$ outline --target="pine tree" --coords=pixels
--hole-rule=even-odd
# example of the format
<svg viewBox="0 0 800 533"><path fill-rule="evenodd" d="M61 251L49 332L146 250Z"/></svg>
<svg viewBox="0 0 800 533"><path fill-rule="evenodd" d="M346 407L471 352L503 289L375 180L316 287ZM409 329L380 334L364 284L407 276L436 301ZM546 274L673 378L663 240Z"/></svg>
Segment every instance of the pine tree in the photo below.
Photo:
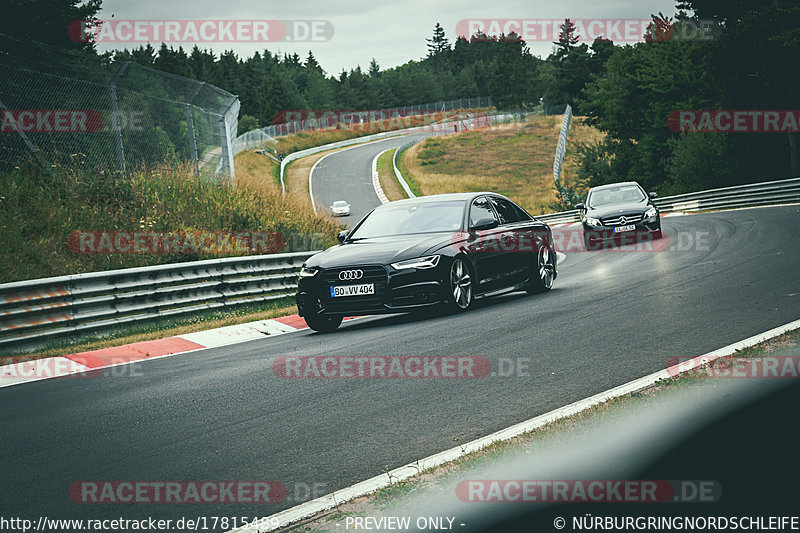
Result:
<svg viewBox="0 0 800 533"><path fill-rule="evenodd" d="M566 18L564 24L560 25L561 30L559 33L558 41L552 43L558 47L555 54L558 59L560 59L567 55L572 48L579 42L579 36L575 32L576 28L574 23L571 22L569 18Z"/></svg>
<svg viewBox="0 0 800 533"><path fill-rule="evenodd" d="M323 70L313 54L313 52L309 50L309 53L306 59L305 66L308 69L316 72L324 75L324 70Z"/></svg>
<svg viewBox="0 0 800 533"><path fill-rule="evenodd" d="M370 77L377 78L380 74L380 67L376 59L373 57L370 62L369 64L369 68L368 72Z"/></svg>
<svg viewBox="0 0 800 533"><path fill-rule="evenodd" d="M428 44L428 57L431 58L436 57L444 51L450 49L449 42L445 35L445 32L441 25L437 22L435 26L432 38L426 40Z"/></svg>

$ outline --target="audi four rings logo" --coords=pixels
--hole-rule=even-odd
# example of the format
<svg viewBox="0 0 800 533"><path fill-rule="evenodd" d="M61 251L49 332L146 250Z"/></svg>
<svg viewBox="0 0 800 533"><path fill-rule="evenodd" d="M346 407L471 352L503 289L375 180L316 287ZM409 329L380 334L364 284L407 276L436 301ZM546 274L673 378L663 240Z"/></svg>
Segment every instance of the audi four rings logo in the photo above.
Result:
<svg viewBox="0 0 800 533"><path fill-rule="evenodd" d="M353 270L345 270L340 272L338 278L343 281L348 280L357 280L363 278L363 271L359 269Z"/></svg>

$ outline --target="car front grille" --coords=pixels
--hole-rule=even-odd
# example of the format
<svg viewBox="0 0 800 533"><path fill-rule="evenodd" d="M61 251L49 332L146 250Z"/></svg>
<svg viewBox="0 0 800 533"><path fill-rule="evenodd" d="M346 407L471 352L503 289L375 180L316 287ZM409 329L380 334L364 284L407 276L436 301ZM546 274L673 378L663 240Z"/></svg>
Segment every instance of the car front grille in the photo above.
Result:
<svg viewBox="0 0 800 533"><path fill-rule="evenodd" d="M388 280L387 270L382 266L350 266L340 268L323 270L320 277L320 292L322 296L322 302L328 312L357 312L383 309L383 305L386 295ZM375 283L375 295L331 297L330 292L330 286L336 286L365 284L368 283ZM339 275L341 271L359 270L363 271L363 276L356 280L340 280Z"/></svg>
<svg viewBox="0 0 800 533"><path fill-rule="evenodd" d="M601 221L602 225L607 226L622 226L626 225L635 224L643 220L643 216L640 212L636 214L632 214L614 215L616 216L602 218Z"/></svg>

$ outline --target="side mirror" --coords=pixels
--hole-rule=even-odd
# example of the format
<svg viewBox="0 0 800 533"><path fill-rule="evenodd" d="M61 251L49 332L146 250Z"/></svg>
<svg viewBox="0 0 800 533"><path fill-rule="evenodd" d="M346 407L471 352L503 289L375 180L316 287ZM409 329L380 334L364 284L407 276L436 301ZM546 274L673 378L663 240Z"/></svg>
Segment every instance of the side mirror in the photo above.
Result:
<svg viewBox="0 0 800 533"><path fill-rule="evenodd" d="M657 193L653 192L651 192L648 194L649 198L654 199L658 197Z"/></svg>
<svg viewBox="0 0 800 533"><path fill-rule="evenodd" d="M337 236L337 239L339 243L343 243L347 237L350 231L346 230L342 230L344 231L339 232Z"/></svg>
<svg viewBox="0 0 800 533"><path fill-rule="evenodd" d="M574 206L575 208L576 209L580 211L585 211L586 209L586 205L583 203L579 203Z"/></svg>
<svg viewBox="0 0 800 533"><path fill-rule="evenodd" d="M482 230L487 230L495 228L499 225L498 221L493 218L487 217L478 220L471 228L473 231Z"/></svg>

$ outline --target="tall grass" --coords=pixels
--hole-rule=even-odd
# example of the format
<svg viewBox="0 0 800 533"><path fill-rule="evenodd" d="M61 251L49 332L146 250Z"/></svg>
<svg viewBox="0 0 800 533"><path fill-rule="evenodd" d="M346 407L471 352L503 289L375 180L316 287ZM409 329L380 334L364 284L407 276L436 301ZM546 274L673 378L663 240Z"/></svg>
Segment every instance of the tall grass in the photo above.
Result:
<svg viewBox="0 0 800 533"><path fill-rule="evenodd" d="M237 186L206 181L195 177L188 167L170 166L133 172L126 178L110 172L88 172L54 168L47 172L31 164L0 175L0 281L4 282L93 271L213 258L231 254L172 253L168 254L138 253L101 254L71 252L67 245L68 235L74 231L152 231L157 232L224 231L279 232L291 246L300 247L311 239L302 237L315 235L315 244L333 244L338 226L328 219L314 215L310 208L299 202L282 199L280 188L270 177L271 170L260 161L269 159L251 152L236 157Z"/></svg>

